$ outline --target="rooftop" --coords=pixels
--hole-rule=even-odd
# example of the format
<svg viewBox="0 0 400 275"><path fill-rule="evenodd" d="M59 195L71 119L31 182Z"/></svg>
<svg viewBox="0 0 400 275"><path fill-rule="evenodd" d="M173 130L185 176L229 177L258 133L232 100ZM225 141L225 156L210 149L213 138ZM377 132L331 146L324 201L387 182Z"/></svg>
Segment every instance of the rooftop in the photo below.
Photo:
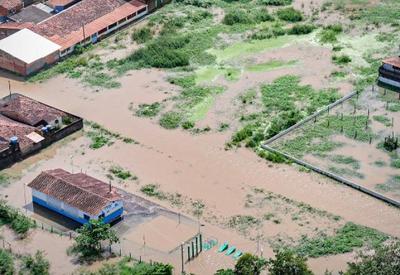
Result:
<svg viewBox="0 0 400 275"><path fill-rule="evenodd" d="M391 57L384 60L383 59L383 63L387 64L400 68L400 57L396 56L397 57Z"/></svg>
<svg viewBox="0 0 400 275"><path fill-rule="evenodd" d="M8 10L14 9L20 6L22 6L22 0L0 0L0 6L1 6L7 9Z"/></svg>
<svg viewBox="0 0 400 275"><path fill-rule="evenodd" d="M13 120L32 126L37 126L43 121L49 123L61 117L67 116L68 114L55 108L49 106L25 96L18 94L12 94L11 97L7 96L0 100L0 114L1 114Z"/></svg>
<svg viewBox="0 0 400 275"><path fill-rule="evenodd" d="M32 30L37 33L62 46L62 50L70 47L83 40L84 40L84 32L86 37L87 37L128 16L145 7L146 5L136 0L129 1L121 0L82 0L82 1L34 26ZM84 26L85 31L82 30Z"/></svg>
<svg viewBox="0 0 400 275"><path fill-rule="evenodd" d="M52 15L35 6L34 4L23 9L18 13L9 17L16 22L27 22L38 23L52 16Z"/></svg>
<svg viewBox="0 0 400 275"><path fill-rule="evenodd" d="M28 64L32 63L37 60L47 56L59 50L61 47L53 42L35 33L28 29L23 29L1 40L0 41L0 50L1 50L22 61Z"/></svg>
<svg viewBox="0 0 400 275"><path fill-rule="evenodd" d="M66 203L71 206L91 215L98 215L109 203L122 199L115 188L109 189L110 188L109 184L101 181L82 173L72 174L62 169L44 171L30 183L28 185L29 187Z"/></svg>
<svg viewBox="0 0 400 275"><path fill-rule="evenodd" d="M26 136L37 130L35 128L12 120L4 116L0 115L0 149L1 151L9 148L10 137L18 137L19 141L20 149L23 151L33 145L34 142Z"/></svg>

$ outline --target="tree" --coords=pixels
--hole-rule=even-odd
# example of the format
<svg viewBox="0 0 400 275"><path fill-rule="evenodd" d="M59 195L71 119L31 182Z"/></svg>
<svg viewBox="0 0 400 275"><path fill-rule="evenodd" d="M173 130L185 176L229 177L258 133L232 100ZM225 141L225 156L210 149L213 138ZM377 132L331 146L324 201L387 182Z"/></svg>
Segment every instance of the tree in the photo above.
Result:
<svg viewBox="0 0 400 275"><path fill-rule="evenodd" d="M261 271L265 269L266 265L266 260L258 257L249 253L244 253L239 259L235 266L235 268L234 273L238 275L257 275L261 273Z"/></svg>
<svg viewBox="0 0 400 275"><path fill-rule="evenodd" d="M311 270L309 270L306 262L306 258L295 254L289 250L284 250L276 252L275 259L268 259L268 269L271 275L311 275L313 274Z"/></svg>
<svg viewBox="0 0 400 275"><path fill-rule="evenodd" d="M234 271L231 269L220 269L219 271L218 269L214 275L235 275Z"/></svg>
<svg viewBox="0 0 400 275"><path fill-rule="evenodd" d="M13 275L14 273L14 267L13 258L11 254L5 250L0 249L0 274L5 275Z"/></svg>
<svg viewBox="0 0 400 275"><path fill-rule="evenodd" d="M343 274L347 275L370 274L380 275L395 274L400 274L400 241L398 241L389 245L383 245L375 249L374 254L362 252L357 256L357 261L352 263L348 263L348 270Z"/></svg>
<svg viewBox="0 0 400 275"><path fill-rule="evenodd" d="M32 275L48 275L49 273L50 262L43 256L43 252L39 251L37 251L34 256L30 255L22 257L22 263L21 270L25 272L24 273Z"/></svg>
<svg viewBox="0 0 400 275"><path fill-rule="evenodd" d="M101 255L102 250L101 242L108 241L110 245L119 241L119 239L116 234L114 230L111 229L109 224L105 224L102 220L91 220L76 231L80 234L75 240L75 244L72 248L72 252L79 255L84 258L86 258Z"/></svg>

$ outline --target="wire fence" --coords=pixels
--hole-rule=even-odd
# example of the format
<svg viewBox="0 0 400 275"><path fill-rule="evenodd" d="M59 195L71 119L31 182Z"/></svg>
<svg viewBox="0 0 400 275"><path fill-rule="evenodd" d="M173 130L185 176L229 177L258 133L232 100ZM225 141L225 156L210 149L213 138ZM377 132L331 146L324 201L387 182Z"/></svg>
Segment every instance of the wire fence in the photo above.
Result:
<svg viewBox="0 0 400 275"><path fill-rule="evenodd" d="M281 155L295 163L328 177L362 192L396 207L400 207L400 202L371 189L365 187L355 182L345 178L335 173L327 171L324 169L300 159L281 150L274 149L271 144L298 129L309 123L316 123L319 117L330 113L335 107L348 101L355 97L358 99L360 92L353 92L313 114L287 129L267 140L261 147L266 150L276 154ZM367 116L366 125L366 130L368 127L368 120L370 116L370 111L368 107L365 115ZM359 134L355 129L353 137L355 140ZM355 105L351 115L356 115L356 107ZM372 85L370 92L375 92L376 88ZM387 101L385 109L388 109L389 101ZM369 140L369 144L371 144L372 138L370 135ZM327 121L326 127L330 127L328 119ZM392 128L395 120L392 117ZM345 130L342 125L341 134ZM343 113L341 113L341 117L343 118ZM354 119L354 123L356 123L356 119ZM386 89L384 93L386 94Z"/></svg>

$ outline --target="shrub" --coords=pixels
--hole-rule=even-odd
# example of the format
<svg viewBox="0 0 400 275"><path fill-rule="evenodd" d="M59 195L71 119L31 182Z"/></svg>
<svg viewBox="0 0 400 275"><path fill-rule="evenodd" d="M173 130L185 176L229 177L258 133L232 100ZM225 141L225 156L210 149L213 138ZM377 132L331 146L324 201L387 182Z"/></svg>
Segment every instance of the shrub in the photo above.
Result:
<svg viewBox="0 0 400 275"><path fill-rule="evenodd" d="M284 250L276 253L275 255L275 259L270 259L267 264L268 266L268 270L271 275L291 274L306 275L313 275L312 271L308 268L307 263L307 259L301 256L297 255L292 252L288 250Z"/></svg>
<svg viewBox="0 0 400 275"><path fill-rule="evenodd" d="M12 229L18 234L22 236L24 236L29 230L29 229L34 227L35 225L33 221L29 218L20 213L18 210L7 205L5 201L0 201L0 220L2 223L9 224Z"/></svg>
<svg viewBox="0 0 400 275"><path fill-rule="evenodd" d="M316 27L314 25L310 24L294 24L291 29L290 28L288 32L289 34L298 35L307 34L312 32Z"/></svg>
<svg viewBox="0 0 400 275"><path fill-rule="evenodd" d="M139 108L136 112L136 115L142 117L154 117L158 115L158 114L161 110L162 106L159 102L154 102L156 103L148 104L141 104L140 103Z"/></svg>
<svg viewBox="0 0 400 275"><path fill-rule="evenodd" d="M15 270L14 269L14 263L12 255L8 252L6 250L0 249L0 274L7 275L13 275Z"/></svg>
<svg viewBox="0 0 400 275"><path fill-rule="evenodd" d="M228 12L225 16L223 20L223 23L227 25L244 24L250 23L251 21L251 20L248 13L245 11L241 9L236 9Z"/></svg>
<svg viewBox="0 0 400 275"><path fill-rule="evenodd" d="M298 22L303 20L303 16L301 12L291 7L289 7L287 8L281 9L277 11L278 18L285 21L292 22Z"/></svg>
<svg viewBox="0 0 400 275"><path fill-rule="evenodd" d="M337 64L338 65L342 65L350 63L352 60L349 56L345 55L339 55L341 56L333 55L332 58L333 63Z"/></svg>
<svg viewBox="0 0 400 275"><path fill-rule="evenodd" d="M320 32L319 37L321 43L333 43L337 42L337 35L343 31L342 26L338 24L334 24L336 25L329 25L323 28L324 29Z"/></svg>
<svg viewBox="0 0 400 275"><path fill-rule="evenodd" d="M261 4L275 6L283 6L292 4L293 0L259 0L257 1Z"/></svg>
<svg viewBox="0 0 400 275"><path fill-rule="evenodd" d="M132 35L132 40L137 42L138 43L144 43L148 41L152 38L152 33L150 28L146 27L139 29L133 32Z"/></svg>
<svg viewBox="0 0 400 275"><path fill-rule="evenodd" d="M167 129L177 129L182 121L182 116L180 113L171 111L162 115L159 122L161 126Z"/></svg>
<svg viewBox="0 0 400 275"><path fill-rule="evenodd" d="M49 273L50 262L44 257L42 252L41 251L37 251L34 256L29 255L27 256L23 256L22 259L22 270L26 272L22 274L39 275L48 275Z"/></svg>
<svg viewBox="0 0 400 275"><path fill-rule="evenodd" d="M394 151L395 150L399 147L398 138L390 135L386 137L385 138L383 144L384 149L390 152Z"/></svg>
<svg viewBox="0 0 400 275"><path fill-rule="evenodd" d="M125 170L122 168L118 166L114 166L110 168L109 171L110 172L118 178L124 180L128 179L132 177L132 175L130 171Z"/></svg>
<svg viewBox="0 0 400 275"><path fill-rule="evenodd" d="M261 273L265 268L267 263L265 259L259 257L251 254L249 253L245 253L240 257L235 266L235 271L234 269L235 274L244 274L242 275L249 274L256 275L261 274Z"/></svg>
<svg viewBox="0 0 400 275"><path fill-rule="evenodd" d="M194 122L190 121L186 121L182 123L182 128L188 130L186 129L190 129L194 128L195 125Z"/></svg>

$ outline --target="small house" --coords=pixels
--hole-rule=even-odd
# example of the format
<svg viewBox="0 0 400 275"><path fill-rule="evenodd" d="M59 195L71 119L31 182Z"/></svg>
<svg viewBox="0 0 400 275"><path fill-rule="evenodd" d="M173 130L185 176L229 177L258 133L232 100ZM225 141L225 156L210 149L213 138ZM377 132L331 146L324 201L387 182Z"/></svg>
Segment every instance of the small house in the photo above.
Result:
<svg viewBox="0 0 400 275"><path fill-rule="evenodd" d="M7 17L16 13L20 11L23 7L23 1L19 0L0 0L0 21L2 22L6 21Z"/></svg>
<svg viewBox="0 0 400 275"><path fill-rule="evenodd" d="M121 218L124 210L122 198L115 188L111 187L111 185L82 173L73 174L61 169L44 171L31 182L27 185L32 189L32 202L48 209L71 219L81 224L85 224L92 220L102 219L106 223L110 223Z"/></svg>
<svg viewBox="0 0 400 275"><path fill-rule="evenodd" d="M400 92L400 57L394 57L383 60L383 64L380 66L379 70L378 85L388 88L395 91Z"/></svg>

